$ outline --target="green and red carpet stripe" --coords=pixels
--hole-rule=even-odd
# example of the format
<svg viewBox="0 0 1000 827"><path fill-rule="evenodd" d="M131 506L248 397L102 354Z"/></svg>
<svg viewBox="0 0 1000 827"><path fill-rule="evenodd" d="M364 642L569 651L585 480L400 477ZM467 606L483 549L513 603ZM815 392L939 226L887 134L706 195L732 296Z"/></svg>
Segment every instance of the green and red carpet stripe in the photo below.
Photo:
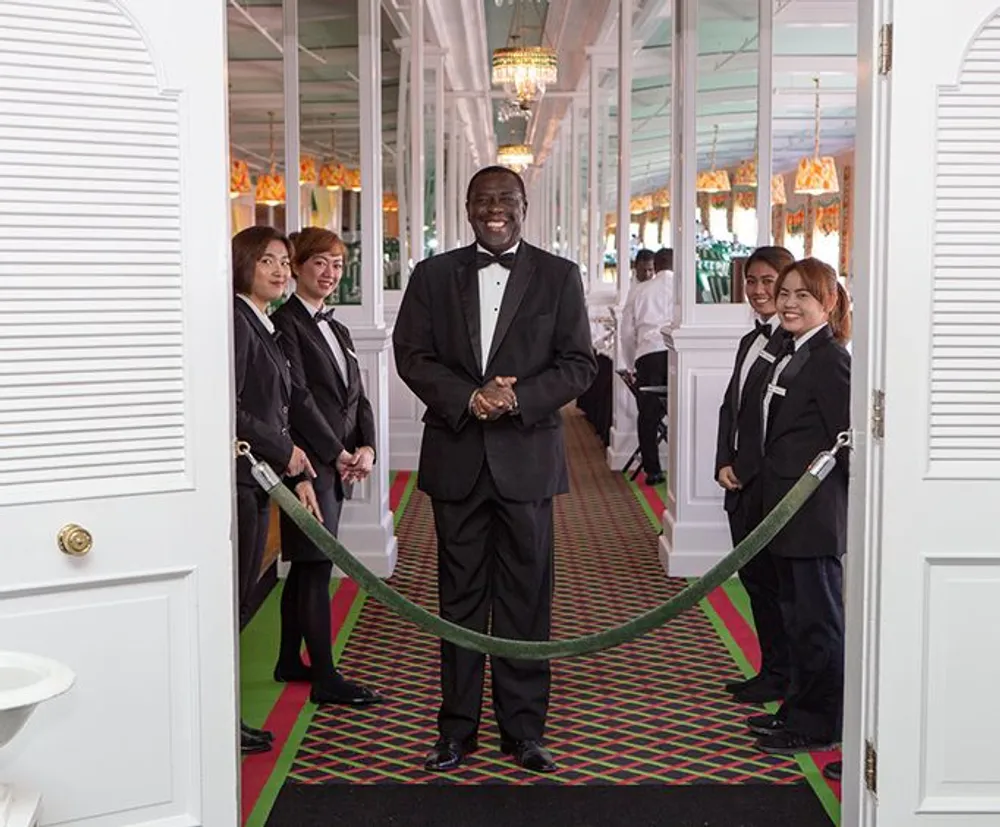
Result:
<svg viewBox="0 0 1000 827"><path fill-rule="evenodd" d="M738 579L734 578L708 595L702 606L711 619L717 619L717 627L721 636L729 638L730 649L736 663L747 677L756 673L760 667L761 656L759 644L754 627L748 595ZM803 773L835 824L839 824L841 783L826 779L820 770L828 763L840 759L840 750L801 754L798 758ZM644 505L644 509L657 527L661 524L661 516L665 508L665 485L650 487L638 481L630 483L634 492ZM776 711L778 704L768 705L770 711Z"/></svg>
<svg viewBox="0 0 1000 827"><path fill-rule="evenodd" d="M279 627L280 583L264 603L241 637L241 700L243 717L251 726L262 726L275 734L274 749L270 752L243 758L241 770L241 808L243 823L249 827L263 824L297 752L315 707L308 702L309 686L304 684L279 684L274 682L271 675L277 650ZM344 578L331 584L331 620L335 659L339 659L364 604L365 596L351 579ZM392 472L390 487L390 503L397 525L416 483L416 475L408 471Z"/></svg>

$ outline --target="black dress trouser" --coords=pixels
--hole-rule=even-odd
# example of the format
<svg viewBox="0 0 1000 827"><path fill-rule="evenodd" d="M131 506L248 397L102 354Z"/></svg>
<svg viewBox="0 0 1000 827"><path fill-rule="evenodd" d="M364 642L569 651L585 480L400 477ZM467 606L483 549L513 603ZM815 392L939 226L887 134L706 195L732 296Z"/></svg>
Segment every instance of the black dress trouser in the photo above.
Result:
<svg viewBox="0 0 1000 827"><path fill-rule="evenodd" d="M637 400L638 414L637 429L643 469L648 476L662 473L659 451L658 434L658 427L665 410L665 402L663 398L654 394L639 392ZM665 386L668 381L668 352L664 350L640 356L635 364L637 386Z"/></svg>
<svg viewBox="0 0 1000 827"><path fill-rule="evenodd" d="M242 631L251 618L250 599L260 574L268 535L270 516L270 502L267 494L257 484L249 485L237 484L237 508L238 594L240 627Z"/></svg>
<svg viewBox="0 0 1000 827"><path fill-rule="evenodd" d="M785 720L788 730L831 742L839 741L842 727L844 680L844 619L842 586L843 580L841 560L837 557L793 558L774 556L773 560L778 574L781 606L789 640L792 665L792 682L779 714Z"/></svg>
<svg viewBox="0 0 1000 827"><path fill-rule="evenodd" d="M521 503L505 499L499 493L485 464L471 493L461 501L432 500L438 543L439 602L441 617L469 629L511 639L547 640L550 635L554 553L552 499ZM540 740L543 736L549 700L550 666L545 660L519 660L491 657L493 708L502 738L513 740ZM442 700L438 722L440 734L462 740L478 733L486 657L443 640L441 644L441 678Z"/></svg>
<svg viewBox="0 0 1000 827"><path fill-rule="evenodd" d="M779 579L774 559L766 547L739 570L738 575L748 595L761 652L760 677L779 686L787 685L791 677L789 643L779 597ZM736 496L736 507L728 514L733 545L737 546L764 518L761 486L757 479L752 479Z"/></svg>

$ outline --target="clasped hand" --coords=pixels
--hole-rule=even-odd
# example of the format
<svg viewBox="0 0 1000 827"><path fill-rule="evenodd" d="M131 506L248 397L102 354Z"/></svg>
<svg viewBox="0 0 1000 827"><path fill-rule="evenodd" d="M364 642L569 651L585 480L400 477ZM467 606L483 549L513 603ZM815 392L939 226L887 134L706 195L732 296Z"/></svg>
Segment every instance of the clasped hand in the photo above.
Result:
<svg viewBox="0 0 1000 827"><path fill-rule="evenodd" d="M513 388L517 380L513 377L501 377L497 376L488 382L473 395L471 402L471 408L474 415L481 420L492 421L517 408L517 398Z"/></svg>
<svg viewBox="0 0 1000 827"><path fill-rule="evenodd" d="M360 482L369 476L374 464L374 450L368 446L361 446L352 454L345 450L341 452L336 464L338 472L344 482Z"/></svg>

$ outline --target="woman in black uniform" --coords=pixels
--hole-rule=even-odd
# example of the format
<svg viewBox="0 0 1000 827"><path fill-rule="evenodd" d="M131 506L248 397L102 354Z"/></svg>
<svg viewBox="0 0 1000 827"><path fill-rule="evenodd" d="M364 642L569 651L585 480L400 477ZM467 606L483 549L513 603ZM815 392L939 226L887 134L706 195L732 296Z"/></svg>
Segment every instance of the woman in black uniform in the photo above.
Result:
<svg viewBox="0 0 1000 827"><path fill-rule="evenodd" d="M759 473L762 457L760 407L762 385L786 336L781 327L775 304L775 286L781 272L795 261L793 255L783 247L768 246L758 248L748 258L744 269L746 297L757 317L756 326L739 341L733 373L720 407L715 470L717 482L726 490L724 502L729 521L733 546L737 545L759 524L764 515ZM727 683L725 688L742 703L759 703L783 699L790 676L788 648L778 596L778 576L772 559L765 549L740 569L739 576L749 598L761 653L760 672L748 680L738 680Z"/></svg>
<svg viewBox="0 0 1000 827"><path fill-rule="evenodd" d="M272 227L256 226L240 232L232 240L234 302L234 353L237 438L249 443L254 454L280 473L313 477L315 473L304 451L294 444L290 433L289 414L294 394L287 360L274 338L275 330L266 312L270 303L282 296L289 275L291 250L286 238ZM268 532L270 508L268 496L252 477L247 460L238 459L236 467L238 538L238 594L241 630L250 619L250 596L259 576ZM252 728L241 722L241 749L244 754L270 751L272 738L270 733Z"/></svg>
<svg viewBox="0 0 1000 827"><path fill-rule="evenodd" d="M762 751L776 755L828 749L840 740L843 700L844 662L844 631L841 558L846 551L848 478L848 453L841 450L835 469L768 547L778 573L780 603L788 637L792 669L790 685L778 714L753 716L747 721L751 731L761 736L757 744ZM762 415L764 434L761 478L765 514L779 502L820 452L829 449L850 425L850 389L851 357L843 345L850 339L851 321L849 299L831 267L811 257L784 269L777 283L776 304L783 328L791 335L783 352L778 355L762 396Z"/></svg>
<svg viewBox="0 0 1000 827"><path fill-rule="evenodd" d="M375 423L372 408L364 390L354 345L347 327L333 318L334 309L324 303L341 282L347 247L332 231L310 226L295 236L293 262L297 292L274 313L274 324L281 333L280 346L290 362L293 383L303 386L307 404L316 410L319 418L299 417L293 409L292 434L305 449L318 475L313 484L322 522L334 536L338 531L342 505L353 484L367 478L375 460ZM382 700L373 690L346 680L334 666L332 656L329 586L333 563L283 514L281 520L282 558L292 564L282 593L280 650L274 673L275 680L312 682L310 701L319 704L367 705ZM304 665L299 654L304 640L310 664Z"/></svg>

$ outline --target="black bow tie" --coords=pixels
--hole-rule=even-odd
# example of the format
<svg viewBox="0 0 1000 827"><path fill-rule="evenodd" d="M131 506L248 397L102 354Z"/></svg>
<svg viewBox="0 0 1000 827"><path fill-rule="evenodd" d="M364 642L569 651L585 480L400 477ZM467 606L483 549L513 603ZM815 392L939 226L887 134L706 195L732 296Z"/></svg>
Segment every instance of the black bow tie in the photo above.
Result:
<svg viewBox="0 0 1000 827"><path fill-rule="evenodd" d="M317 324L322 321L331 322L334 320L335 308L329 308L325 310L317 312L314 317Z"/></svg>
<svg viewBox="0 0 1000 827"><path fill-rule="evenodd" d="M779 359L785 356L791 356L795 354L796 350L795 340L792 336L788 335L782 343L777 355Z"/></svg>
<svg viewBox="0 0 1000 827"><path fill-rule="evenodd" d="M502 254L498 256L481 251L477 251L476 256L476 263L477 269L482 269L494 264L498 264L508 270L512 269L515 258L515 253L510 252Z"/></svg>
<svg viewBox="0 0 1000 827"><path fill-rule="evenodd" d="M761 321L755 321L755 330L758 335L762 335L766 338L770 338L775 329L771 326L769 322Z"/></svg>

